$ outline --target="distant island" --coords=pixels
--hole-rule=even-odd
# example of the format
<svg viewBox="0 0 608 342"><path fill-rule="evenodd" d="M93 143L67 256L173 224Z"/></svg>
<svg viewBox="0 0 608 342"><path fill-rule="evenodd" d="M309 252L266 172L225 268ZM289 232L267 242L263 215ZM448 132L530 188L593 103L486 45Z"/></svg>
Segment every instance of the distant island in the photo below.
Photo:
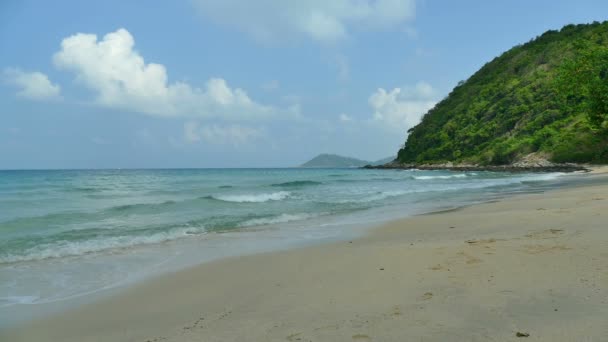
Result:
<svg viewBox="0 0 608 342"><path fill-rule="evenodd" d="M590 24L568 25L557 31L551 30L525 44L514 47L485 65L468 79L459 83L452 92L425 115L420 123L408 131L407 141L399 152L396 161L384 167L404 167L433 166L449 168L466 167L473 168L483 166L538 167L550 168L569 163L608 163L608 22Z"/></svg>
<svg viewBox="0 0 608 342"><path fill-rule="evenodd" d="M386 164L394 160L396 157L390 157L386 158L376 161L372 162L349 157L342 156L333 154L321 154L299 166L303 168L356 168L363 167L367 165L373 165L373 166Z"/></svg>

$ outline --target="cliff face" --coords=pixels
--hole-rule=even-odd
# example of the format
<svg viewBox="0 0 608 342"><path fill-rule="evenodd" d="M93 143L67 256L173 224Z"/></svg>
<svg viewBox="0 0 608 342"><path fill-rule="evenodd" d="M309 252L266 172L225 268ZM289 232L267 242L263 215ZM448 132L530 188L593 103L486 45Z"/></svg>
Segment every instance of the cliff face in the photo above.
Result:
<svg viewBox="0 0 608 342"><path fill-rule="evenodd" d="M456 164L495 165L510 165L525 161L526 156L541 156L549 162L560 163L608 163L608 22L584 25L567 25L559 31L549 31L525 44L514 47L488 63L466 81L460 82L446 98L440 102L424 116L420 124L411 129L404 147L399 151L397 161L402 164L444 164L451 161Z"/></svg>

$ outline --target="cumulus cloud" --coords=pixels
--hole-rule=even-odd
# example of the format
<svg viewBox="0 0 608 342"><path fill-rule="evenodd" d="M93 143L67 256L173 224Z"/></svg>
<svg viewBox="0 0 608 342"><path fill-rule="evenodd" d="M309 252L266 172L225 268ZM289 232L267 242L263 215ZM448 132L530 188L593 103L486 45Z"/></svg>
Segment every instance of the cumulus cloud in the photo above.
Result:
<svg viewBox="0 0 608 342"><path fill-rule="evenodd" d="M210 78L202 89L183 82L169 82L165 65L154 63L147 63L138 51L134 49L135 41L132 35L125 29L118 29L117 31L106 34L100 41L95 34L79 33L66 38L61 42L61 50L54 55L54 62L57 67L74 73L77 81L95 93L97 103L107 107L124 109L156 116L181 116L220 117L224 119L252 119L273 115L273 108L261 105L253 101L243 89L231 88L223 78Z"/></svg>
<svg viewBox="0 0 608 342"><path fill-rule="evenodd" d="M195 5L203 15L222 24L228 25L251 35L255 38L262 41L273 41L288 38L294 36L304 36L319 42L331 43L348 37L350 32L355 29L372 30L393 28L413 19L415 12L415 0L318 0L296 1L274 0L253 1L247 0L194 0Z"/></svg>
<svg viewBox="0 0 608 342"><path fill-rule="evenodd" d="M261 128L256 128L233 124L231 125L216 125L218 124L200 126L197 122L188 122L184 124L184 138L187 142L192 143L203 141L211 144L240 146L266 136L265 130Z"/></svg>
<svg viewBox="0 0 608 342"><path fill-rule="evenodd" d="M36 100L48 100L60 98L60 86L52 83L49 79L48 76L40 72L26 72L16 68L4 69L4 77L7 83L14 85L20 89L17 93L18 96L29 99Z"/></svg>
<svg viewBox="0 0 608 342"><path fill-rule="evenodd" d="M436 104L436 95L434 90L428 83L420 82L413 87L395 88L390 91L380 88L369 97L369 105L374 109L373 119L384 123L389 127L401 130L406 130L414 126L419 123L422 116Z"/></svg>

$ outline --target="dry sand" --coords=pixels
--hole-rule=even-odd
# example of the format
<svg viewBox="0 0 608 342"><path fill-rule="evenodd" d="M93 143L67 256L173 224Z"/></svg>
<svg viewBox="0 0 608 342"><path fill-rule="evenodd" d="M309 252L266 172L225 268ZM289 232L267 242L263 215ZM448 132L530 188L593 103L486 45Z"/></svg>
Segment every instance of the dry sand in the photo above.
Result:
<svg viewBox="0 0 608 342"><path fill-rule="evenodd" d="M498 202L392 222L375 230L362 239L294 250L221 260L147 281L106 299L0 334L1 341L363 341L608 341L608 185L551 191L544 194L518 196ZM517 332L526 333L529 337L516 337Z"/></svg>

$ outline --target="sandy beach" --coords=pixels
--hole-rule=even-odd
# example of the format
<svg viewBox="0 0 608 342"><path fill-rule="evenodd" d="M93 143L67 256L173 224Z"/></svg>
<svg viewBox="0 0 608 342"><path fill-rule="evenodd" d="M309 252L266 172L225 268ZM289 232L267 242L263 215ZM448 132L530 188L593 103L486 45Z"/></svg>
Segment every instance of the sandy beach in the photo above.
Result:
<svg viewBox="0 0 608 342"><path fill-rule="evenodd" d="M522 195L491 203L395 221L377 228L361 239L279 252L227 259L202 265L138 284L106 299L0 333L0 341L349 341L608 341L608 184L550 191L542 194Z"/></svg>

